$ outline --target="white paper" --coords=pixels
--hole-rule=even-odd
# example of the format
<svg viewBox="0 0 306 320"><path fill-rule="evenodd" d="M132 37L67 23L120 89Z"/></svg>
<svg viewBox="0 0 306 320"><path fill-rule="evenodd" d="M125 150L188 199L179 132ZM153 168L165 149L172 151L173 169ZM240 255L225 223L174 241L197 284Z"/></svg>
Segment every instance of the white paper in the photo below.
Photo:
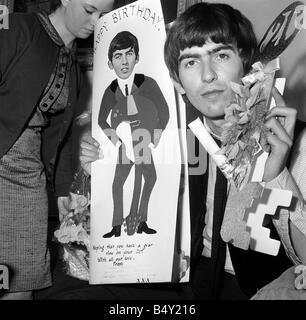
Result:
<svg viewBox="0 0 306 320"><path fill-rule="evenodd" d="M270 238L270 229L264 227L263 222L265 215L274 215L278 206L282 206L287 207L290 205L292 197L292 192L287 190L275 189L264 189L263 193L264 192L268 192L267 202L262 200L262 199L267 197L261 197L258 199L253 200L252 207L256 202L256 209L254 213L252 210L248 214L246 226L249 227L251 239L250 244L250 248L256 251L275 256L277 255L280 247L280 241Z"/></svg>
<svg viewBox="0 0 306 320"><path fill-rule="evenodd" d="M199 141L209 154L223 173L228 180L232 175L233 167L229 164L225 155L219 154L220 148L214 140L199 118L197 118L197 119L188 124L188 126L199 140Z"/></svg>
<svg viewBox="0 0 306 320"><path fill-rule="evenodd" d="M176 105L174 91L163 57L163 47L166 35L160 2L155 0L140 0L112 12L104 16L99 20L95 34L94 78L93 83L93 137L99 141L105 158L95 162L92 167L91 239L90 264L90 283L135 283L168 282L172 280L177 211L181 166L181 157L176 112ZM107 88L115 78L114 70L108 68L108 49L111 41L117 33L126 30L137 36L139 43L139 60L135 67L135 74L143 74L155 80L168 104L170 116L168 123L157 146L148 144L152 151L157 178L148 203L148 226L158 232L154 234L136 233L132 235L127 234L126 224L121 225L121 235L117 237L103 238L104 235L112 230L112 222L114 207L112 191L112 186L115 174L118 150L105 134L98 124L98 119L102 98ZM133 165L123 186L123 219L128 217L133 195L135 175L135 165ZM142 176L142 187L146 181ZM189 255L188 249L184 252Z"/></svg>

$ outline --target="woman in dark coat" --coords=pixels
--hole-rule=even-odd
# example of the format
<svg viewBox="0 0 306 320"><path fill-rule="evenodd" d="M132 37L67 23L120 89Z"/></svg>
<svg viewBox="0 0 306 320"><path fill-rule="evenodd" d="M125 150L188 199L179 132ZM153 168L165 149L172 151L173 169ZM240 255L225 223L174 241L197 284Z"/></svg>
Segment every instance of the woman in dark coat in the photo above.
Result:
<svg viewBox="0 0 306 320"><path fill-rule="evenodd" d="M60 215L65 213L68 201L67 197L72 175L71 170L71 153L70 134L72 121L77 113L77 100L82 86L80 73L76 61L76 38L87 38L93 32L95 24L100 15L112 8L113 0L55 0L52 12L49 16L43 13L33 14L13 14L9 16L9 29L0 29L0 194L0 264L9 267L9 288L2 298L9 299L27 299L32 297L32 290L44 288L51 285L49 254L47 247L47 221L48 213L46 187L46 178L49 179L57 196Z"/></svg>

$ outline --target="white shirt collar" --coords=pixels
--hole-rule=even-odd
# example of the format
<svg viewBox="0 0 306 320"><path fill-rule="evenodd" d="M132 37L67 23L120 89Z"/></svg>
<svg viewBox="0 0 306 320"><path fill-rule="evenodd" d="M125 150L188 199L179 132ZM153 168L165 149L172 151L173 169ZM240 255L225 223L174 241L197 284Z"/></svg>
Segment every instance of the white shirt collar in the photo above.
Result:
<svg viewBox="0 0 306 320"><path fill-rule="evenodd" d="M210 134L216 138L221 141L221 137L215 134L208 125L206 119L204 115L203 117L203 123L205 128L207 129Z"/></svg>
<svg viewBox="0 0 306 320"><path fill-rule="evenodd" d="M125 96L125 85L129 86L128 87L128 91L130 95L131 93L132 87L134 82L135 72L132 72L132 73L129 77L128 79L122 79L118 78L118 84L124 96Z"/></svg>

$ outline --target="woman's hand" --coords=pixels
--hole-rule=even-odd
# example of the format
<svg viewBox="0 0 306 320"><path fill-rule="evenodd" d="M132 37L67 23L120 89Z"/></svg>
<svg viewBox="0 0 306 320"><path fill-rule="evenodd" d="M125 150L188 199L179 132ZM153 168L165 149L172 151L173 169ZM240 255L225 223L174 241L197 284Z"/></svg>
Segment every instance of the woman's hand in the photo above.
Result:
<svg viewBox="0 0 306 320"><path fill-rule="evenodd" d="M99 143L93 138L89 132L87 132L81 137L80 150L80 163L82 167L89 176L91 173L91 163L99 159L99 158L103 158L103 155L101 155L101 151L99 145Z"/></svg>
<svg viewBox="0 0 306 320"><path fill-rule="evenodd" d="M69 205L70 203L69 196L62 196L57 198L57 202L59 215L59 221L61 222L65 216L69 214Z"/></svg>
<svg viewBox="0 0 306 320"><path fill-rule="evenodd" d="M294 131L297 113L295 109L287 107L281 95L276 88L273 88L272 93L277 107L272 108L268 114L265 124L270 131L267 135L267 141L271 148L270 153L266 162L263 181L268 182L278 176L284 168L293 142Z"/></svg>

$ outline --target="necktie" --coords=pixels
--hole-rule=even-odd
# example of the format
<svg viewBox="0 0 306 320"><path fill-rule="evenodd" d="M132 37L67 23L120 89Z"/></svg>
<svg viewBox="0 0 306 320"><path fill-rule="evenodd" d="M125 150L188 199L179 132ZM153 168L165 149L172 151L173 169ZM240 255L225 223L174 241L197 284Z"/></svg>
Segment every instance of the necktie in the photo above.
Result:
<svg viewBox="0 0 306 320"><path fill-rule="evenodd" d="M125 88L125 94L127 98L127 115L129 116L136 115L138 112L135 102L135 101L132 94L130 96L129 94L128 87L126 83Z"/></svg>
<svg viewBox="0 0 306 320"><path fill-rule="evenodd" d="M213 225L212 248L211 257L212 261L212 291L213 299L218 299L219 290L222 284L223 276L226 254L226 243L222 239L220 233L222 223L226 204L227 198L227 180L222 173L218 167L217 172L215 188L214 199ZM215 139L219 147L221 142Z"/></svg>

